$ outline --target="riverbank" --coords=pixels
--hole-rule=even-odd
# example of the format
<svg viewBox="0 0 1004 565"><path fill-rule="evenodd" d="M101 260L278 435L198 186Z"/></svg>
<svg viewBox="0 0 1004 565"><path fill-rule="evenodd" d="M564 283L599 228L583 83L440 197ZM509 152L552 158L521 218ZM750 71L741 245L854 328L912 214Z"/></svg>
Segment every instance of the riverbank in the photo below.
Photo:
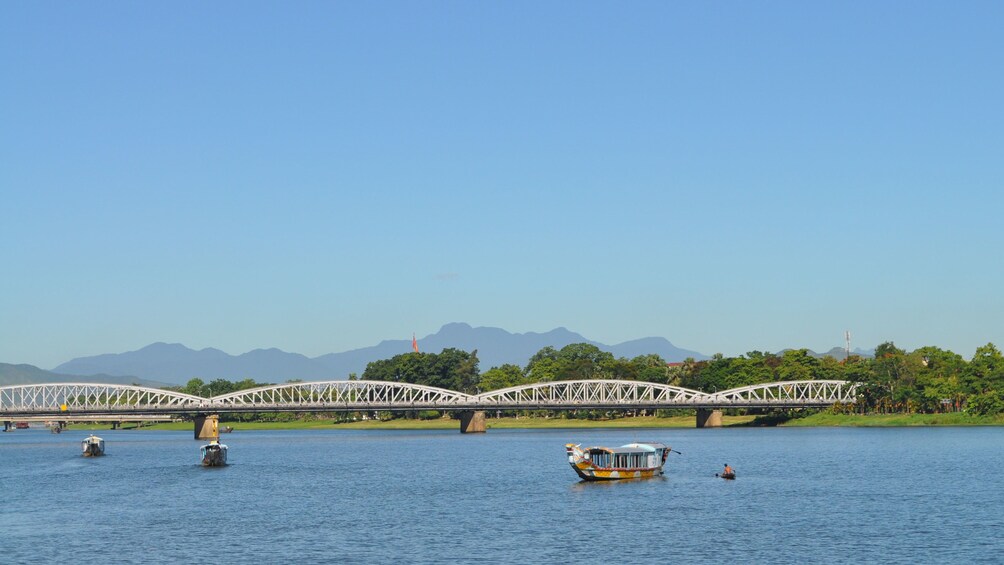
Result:
<svg viewBox="0 0 1004 565"><path fill-rule="evenodd" d="M632 428L691 428L695 426L695 416L682 416L662 418L651 416L641 416L604 420L595 420L529 417L511 418L489 418L486 422L489 429ZM336 422L328 419L300 420L285 422L221 422L221 426L230 426L237 430L339 429L352 430L434 430L438 429L459 430L459 421L447 418L423 420L402 418L383 421L371 420L348 422ZM158 430L192 430L192 422L170 422L143 425L141 429ZM754 420L754 416L723 416L723 423L728 426L746 424ZM90 430L107 429L109 424L74 424L68 429ZM126 424L123 428L132 428L135 424Z"/></svg>
<svg viewBox="0 0 1004 565"><path fill-rule="evenodd" d="M723 426L728 427L901 427L924 426L1004 426L1004 415L992 416L975 416L964 413L928 414L835 414L821 412L803 417L790 419L723 415ZM695 416L655 417L650 415L603 420L529 417L511 418L488 418L488 429L573 429L598 428L695 428ZM344 429L349 430L459 430L459 421L447 418L425 420L404 418L384 421L376 420L345 422L323 419L282 422L221 422L238 430ZM141 429L160 430L192 430L192 422L171 422L143 425ZM86 430L108 429L108 424L74 424L69 429ZM133 428L136 424L125 424L123 428Z"/></svg>
<svg viewBox="0 0 1004 565"><path fill-rule="evenodd" d="M976 416L961 412L937 414L834 414L826 412L820 412L801 418L789 420L780 425L788 427L901 427L924 426L997 426L1004 425L1004 414L995 416Z"/></svg>

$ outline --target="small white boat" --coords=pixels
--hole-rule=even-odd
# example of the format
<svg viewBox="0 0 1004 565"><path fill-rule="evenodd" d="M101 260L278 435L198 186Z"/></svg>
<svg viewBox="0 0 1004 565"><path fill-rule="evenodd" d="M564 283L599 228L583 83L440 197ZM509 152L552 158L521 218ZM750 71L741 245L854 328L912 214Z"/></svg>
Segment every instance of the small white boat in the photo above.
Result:
<svg viewBox="0 0 1004 565"><path fill-rule="evenodd" d="M81 443L83 455L85 457L95 457L104 455L105 449L105 441L101 438L92 434L88 438L84 439Z"/></svg>
<svg viewBox="0 0 1004 565"><path fill-rule="evenodd" d="M225 444L221 444L218 440L213 440L201 447L201 462L203 466L212 467L227 465L227 452L228 448Z"/></svg>
<svg viewBox="0 0 1004 565"><path fill-rule="evenodd" d="M660 477L663 473L663 467L672 448L660 443L634 443L612 448L604 447L591 447L583 449L577 444L565 444L569 464L583 480L590 481Z"/></svg>

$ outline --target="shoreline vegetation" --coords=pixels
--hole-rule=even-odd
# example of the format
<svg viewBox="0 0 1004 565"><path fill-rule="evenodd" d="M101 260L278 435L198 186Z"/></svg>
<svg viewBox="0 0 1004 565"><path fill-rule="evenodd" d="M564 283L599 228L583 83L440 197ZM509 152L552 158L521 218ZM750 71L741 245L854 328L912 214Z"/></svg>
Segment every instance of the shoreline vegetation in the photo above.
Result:
<svg viewBox="0 0 1004 565"><path fill-rule="evenodd" d="M976 416L964 413L920 414L838 414L821 412L813 414L793 417L781 416L723 416L723 428L773 427L920 427L943 426L1004 426L1004 416ZM556 417L487 418L488 429L591 429L646 428L695 428L695 416L673 416L669 417L637 416L603 420L572 419ZM335 430L458 430L460 421L446 417L426 420L416 419L364 420L347 422L321 418L276 422L220 422L234 427L235 431L320 429ZM144 424L138 429L190 431L193 424L189 421ZM71 424L67 430L91 430L108 429L108 423L95 424ZM137 429L136 424L127 423L120 429Z"/></svg>

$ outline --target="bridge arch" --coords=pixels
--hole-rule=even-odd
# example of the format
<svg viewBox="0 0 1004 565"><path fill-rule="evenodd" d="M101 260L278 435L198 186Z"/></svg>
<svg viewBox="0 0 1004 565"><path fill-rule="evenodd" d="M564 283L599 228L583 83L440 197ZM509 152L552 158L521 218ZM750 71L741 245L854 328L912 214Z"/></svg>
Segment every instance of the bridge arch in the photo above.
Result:
<svg viewBox="0 0 1004 565"><path fill-rule="evenodd" d="M229 411L339 410L454 409L470 406L475 401L473 396L451 390L403 382L358 380L354 381L334 381L289 383L252 388L212 397L208 401L214 410Z"/></svg>
<svg viewBox="0 0 1004 565"><path fill-rule="evenodd" d="M206 399L183 393L132 385L85 383L46 383L42 384L12 385L0 387L0 415L112 414L120 412L133 413L140 411L154 413L166 413L192 411L207 403Z"/></svg>
<svg viewBox="0 0 1004 565"><path fill-rule="evenodd" d="M555 381L522 385L483 393L475 397L477 404L485 409L518 409L635 408L651 408L681 406L692 406L700 403L709 395L699 391L668 385L643 381L613 380L575 380L571 381Z"/></svg>
<svg viewBox="0 0 1004 565"><path fill-rule="evenodd" d="M719 407L742 406L767 407L797 407L826 406L838 403L855 403L858 384L850 381L836 380L804 380L802 381L789 381L757 384L709 394L711 403Z"/></svg>

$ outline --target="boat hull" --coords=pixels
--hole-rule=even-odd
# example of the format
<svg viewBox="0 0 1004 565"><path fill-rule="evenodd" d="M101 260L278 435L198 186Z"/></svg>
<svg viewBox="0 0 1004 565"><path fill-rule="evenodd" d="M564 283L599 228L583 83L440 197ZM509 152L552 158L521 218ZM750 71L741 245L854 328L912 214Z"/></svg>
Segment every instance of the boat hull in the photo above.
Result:
<svg viewBox="0 0 1004 565"><path fill-rule="evenodd" d="M581 479L588 481L602 481L632 479L641 479L657 477L663 475L663 468L645 469L600 469L589 466L584 468L575 464L571 465Z"/></svg>

